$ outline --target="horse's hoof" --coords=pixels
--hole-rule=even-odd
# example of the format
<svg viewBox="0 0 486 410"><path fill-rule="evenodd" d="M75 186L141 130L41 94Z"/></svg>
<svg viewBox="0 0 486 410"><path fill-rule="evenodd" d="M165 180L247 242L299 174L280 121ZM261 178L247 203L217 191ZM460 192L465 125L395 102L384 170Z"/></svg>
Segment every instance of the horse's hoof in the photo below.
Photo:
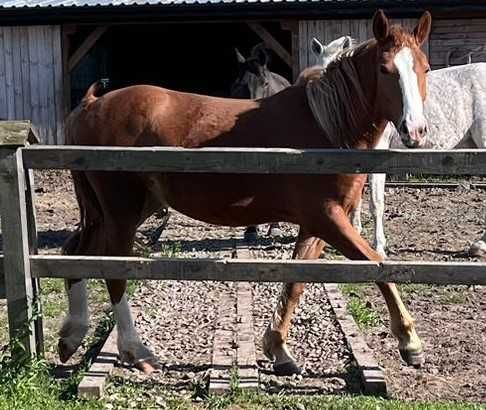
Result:
<svg viewBox="0 0 486 410"><path fill-rule="evenodd" d="M62 363L66 363L76 351L77 349L70 344L66 342L62 339L59 339L58 346L58 352L59 358Z"/></svg>
<svg viewBox="0 0 486 410"><path fill-rule="evenodd" d="M276 227L270 227L268 234L269 236L274 237L279 237L284 236L284 233L280 228Z"/></svg>
<svg viewBox="0 0 486 410"><path fill-rule="evenodd" d="M258 235L256 231L245 231L244 236L244 240L247 242L256 242L258 238Z"/></svg>
<svg viewBox="0 0 486 410"><path fill-rule="evenodd" d="M142 360L138 362L134 365L134 367L141 371L146 375L150 375L151 374L155 371L160 369L161 367L156 357L153 357L148 359Z"/></svg>
<svg viewBox="0 0 486 410"><path fill-rule="evenodd" d="M470 256L477 257L481 257L486 255L486 244L484 241L480 240L472 244L468 252Z"/></svg>
<svg viewBox="0 0 486 410"><path fill-rule="evenodd" d="M423 351L419 351L415 352L401 349L399 349L400 354L402 358L407 364L409 366L411 366L417 369L418 369L423 365L424 361L424 356Z"/></svg>
<svg viewBox="0 0 486 410"><path fill-rule="evenodd" d="M300 375L303 371L292 361L288 362L287 362L279 364L274 364L273 366L274 372L276 376L285 376Z"/></svg>

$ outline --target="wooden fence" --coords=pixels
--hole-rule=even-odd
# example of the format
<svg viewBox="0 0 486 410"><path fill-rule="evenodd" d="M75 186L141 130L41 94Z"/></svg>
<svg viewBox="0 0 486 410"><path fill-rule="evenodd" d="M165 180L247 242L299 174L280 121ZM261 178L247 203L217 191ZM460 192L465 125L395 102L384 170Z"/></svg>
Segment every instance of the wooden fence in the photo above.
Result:
<svg viewBox="0 0 486 410"><path fill-rule="evenodd" d="M73 169L77 170L186 172L284 174L372 173L370 172L472 175L486 175L486 150L435 151L431 150L379 150L373 151L339 150L247 149L213 148L209 149L86 147L50 146L24 147L30 132L29 123L0 122L0 205L3 241L3 262L0 266L0 290L4 289L7 300L10 336L22 334L21 340L28 354L41 354L43 349L41 319L31 320L39 290L39 277L78 278L184 280L306 282L363 282L386 281L403 283L454 284L486 284L486 263L401 262L329 261L201 259L37 255L35 217L33 210L30 169Z"/></svg>

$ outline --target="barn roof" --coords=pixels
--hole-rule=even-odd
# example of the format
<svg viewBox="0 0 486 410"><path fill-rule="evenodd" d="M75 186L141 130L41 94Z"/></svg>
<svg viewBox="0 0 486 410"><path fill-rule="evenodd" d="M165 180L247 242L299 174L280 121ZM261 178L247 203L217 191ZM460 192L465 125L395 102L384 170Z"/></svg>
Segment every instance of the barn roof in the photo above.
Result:
<svg viewBox="0 0 486 410"><path fill-rule="evenodd" d="M462 0L441 0L437 1L417 0L0 0L0 8L33 8L56 7L76 7L123 6L138 6L167 5L220 4L241 4L245 3L262 4L268 3L279 4L285 4L320 3L323 7L337 5L344 7L357 7L364 6L385 7L389 6L414 7L433 3L442 4L443 6L468 3ZM484 3L480 0L474 3Z"/></svg>
<svg viewBox="0 0 486 410"><path fill-rule="evenodd" d="M70 22L93 22L140 21L165 19L170 20L187 20L196 18L219 19L232 19L269 18L273 19L294 18L369 18L377 8L383 8L391 15L398 15L404 17L415 16L427 9L433 12L454 17L461 15L466 16L486 15L486 0L0 0L0 24L30 24L35 23L44 24Z"/></svg>

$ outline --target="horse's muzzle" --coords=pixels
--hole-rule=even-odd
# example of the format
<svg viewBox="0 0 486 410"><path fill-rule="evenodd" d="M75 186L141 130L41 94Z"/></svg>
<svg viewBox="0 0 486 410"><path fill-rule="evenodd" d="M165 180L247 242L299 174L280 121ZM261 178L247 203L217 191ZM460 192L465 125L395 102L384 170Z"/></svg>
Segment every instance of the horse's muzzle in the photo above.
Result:
<svg viewBox="0 0 486 410"><path fill-rule="evenodd" d="M398 129L402 142L407 148L420 148L424 146L426 141L426 137L428 130L426 122L424 121L421 123L410 125L406 121L402 121Z"/></svg>

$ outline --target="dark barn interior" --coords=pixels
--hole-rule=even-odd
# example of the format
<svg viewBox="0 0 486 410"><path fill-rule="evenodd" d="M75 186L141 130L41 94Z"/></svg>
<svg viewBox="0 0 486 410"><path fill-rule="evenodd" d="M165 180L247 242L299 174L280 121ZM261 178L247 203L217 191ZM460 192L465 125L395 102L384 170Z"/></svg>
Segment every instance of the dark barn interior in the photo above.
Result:
<svg viewBox="0 0 486 410"><path fill-rule="evenodd" d="M92 82L100 78L110 78L109 90L135 84L150 84L177 90L217 96L228 97L231 84L235 80L238 68L235 52L235 46L246 58L254 45L262 41L245 23L188 23L186 24L171 24L123 25L111 27L102 37L74 71L71 76L72 98L72 106L76 105ZM288 51L290 48L290 33L281 29L279 23L269 23L264 26ZM270 51L271 60L268 68L291 80L291 70L274 52ZM84 34L82 30L78 35L81 42Z"/></svg>

